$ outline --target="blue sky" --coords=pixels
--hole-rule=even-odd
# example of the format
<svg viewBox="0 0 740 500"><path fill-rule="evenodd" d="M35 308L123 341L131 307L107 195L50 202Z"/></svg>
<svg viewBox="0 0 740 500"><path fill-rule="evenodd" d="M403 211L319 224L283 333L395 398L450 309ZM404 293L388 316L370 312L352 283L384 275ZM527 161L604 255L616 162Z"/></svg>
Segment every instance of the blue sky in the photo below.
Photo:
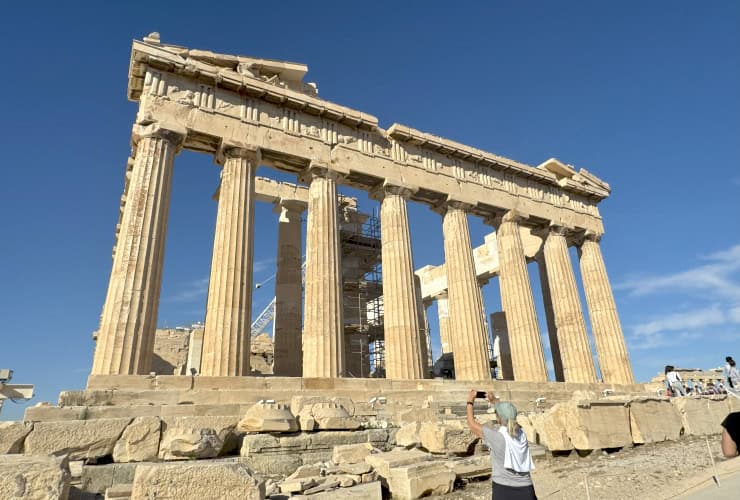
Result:
<svg viewBox="0 0 740 500"><path fill-rule="evenodd" d="M378 2L357 4L345 2L236 2L229 6L214 3L154 2L99 3L10 2L0 16L0 43L4 47L0 131L0 311L2 315L0 367L14 368L16 383L36 383L38 401L55 401L60 390L83 388L91 363L93 341L110 271L110 255L136 105L125 98L131 40L159 30L164 42L227 53L300 61L309 65L307 80L317 82L321 97L377 116L384 128L396 121L533 165L551 157L589 170L612 184L612 196L600 205L606 229L602 245L637 379L648 380L667 363L689 367L717 367L728 354L740 356L740 63L740 4L730 1L500 2ZM216 208L211 196L218 183L218 169L209 156L186 152L177 157L158 324L172 326L203 320ZM409 206L416 267L443 262L441 219L424 206ZM257 209L255 281L273 274L277 219L270 205ZM497 285L493 282L483 289L488 312L501 310ZM479 245L490 228L470 218L472 244ZM254 308L257 312L272 298L270 285L254 293ZM7 403L1 418L21 418L23 406ZM359 192L348 190L368 212L378 205ZM535 265L530 267L536 302L541 301ZM429 310L436 333L436 309Z"/></svg>

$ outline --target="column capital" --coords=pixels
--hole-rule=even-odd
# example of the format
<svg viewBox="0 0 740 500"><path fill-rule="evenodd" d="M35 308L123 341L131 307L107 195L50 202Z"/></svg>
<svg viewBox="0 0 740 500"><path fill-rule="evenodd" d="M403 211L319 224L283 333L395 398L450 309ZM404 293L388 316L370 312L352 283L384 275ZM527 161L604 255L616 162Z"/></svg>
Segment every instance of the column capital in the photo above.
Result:
<svg viewBox="0 0 740 500"><path fill-rule="evenodd" d="M440 203L431 209L443 216L451 209L456 210L461 210L467 213L473 209L473 205L469 203L457 200L450 197L445 201Z"/></svg>
<svg viewBox="0 0 740 500"><path fill-rule="evenodd" d="M181 148L187 135L187 129L178 124L158 122L153 122L148 124L135 124L133 128L131 141L135 152L136 146L141 139L153 137L161 138L167 141L177 148L178 152Z"/></svg>
<svg viewBox="0 0 740 500"><path fill-rule="evenodd" d="M215 154L214 161L218 164L223 165L227 159L238 158L242 158L255 163L259 163L261 160L261 151L257 146L234 140L222 140Z"/></svg>
<svg viewBox="0 0 740 500"><path fill-rule="evenodd" d="M387 180L382 183L369 192L369 197L374 200L381 201L388 195L397 195L401 197L407 201L411 194L412 194L418 190L418 188L414 186L403 186L389 183Z"/></svg>
<svg viewBox="0 0 740 500"><path fill-rule="evenodd" d="M598 233L594 231L590 230L586 230L584 234L583 235L584 240L587 240L592 241L598 244L603 236L603 233Z"/></svg>
<svg viewBox="0 0 740 500"><path fill-rule="evenodd" d="M287 198L281 198L276 204L276 206L289 212L294 212L299 214L303 212L307 209L307 204L304 202L299 200Z"/></svg>
<svg viewBox="0 0 740 500"><path fill-rule="evenodd" d="M510 210L492 215L484 219L484 223L497 228L503 223L512 222L517 224L521 224L529 220L529 214L520 210L514 209L510 209Z"/></svg>
<svg viewBox="0 0 740 500"><path fill-rule="evenodd" d="M323 178L336 181L335 182L340 181L343 177L341 173L335 170L332 170L325 165L312 162L303 172L300 176L300 180L310 185L310 181L316 178Z"/></svg>

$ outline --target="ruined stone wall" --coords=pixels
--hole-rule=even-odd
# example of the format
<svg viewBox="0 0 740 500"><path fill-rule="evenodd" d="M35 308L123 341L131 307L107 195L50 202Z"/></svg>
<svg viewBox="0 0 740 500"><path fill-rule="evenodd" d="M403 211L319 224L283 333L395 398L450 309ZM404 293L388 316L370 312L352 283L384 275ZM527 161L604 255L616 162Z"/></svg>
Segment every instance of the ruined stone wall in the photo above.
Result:
<svg viewBox="0 0 740 500"><path fill-rule="evenodd" d="M180 375L185 374L185 368L187 364L188 350L191 331L178 329L157 329L155 333L155 340L154 353L152 363L152 371L158 374L169 375Z"/></svg>

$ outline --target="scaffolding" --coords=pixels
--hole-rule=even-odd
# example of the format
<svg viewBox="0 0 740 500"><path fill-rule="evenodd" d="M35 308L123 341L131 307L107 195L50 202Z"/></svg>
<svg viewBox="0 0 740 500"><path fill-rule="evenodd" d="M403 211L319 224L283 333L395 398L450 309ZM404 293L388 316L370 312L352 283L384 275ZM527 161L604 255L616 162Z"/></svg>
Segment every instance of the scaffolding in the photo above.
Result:
<svg viewBox="0 0 740 500"><path fill-rule="evenodd" d="M384 353L380 225L376 210L371 215L357 212L355 207L340 207L340 232L343 262L344 322L346 365L346 375L350 377L382 377L384 373Z"/></svg>

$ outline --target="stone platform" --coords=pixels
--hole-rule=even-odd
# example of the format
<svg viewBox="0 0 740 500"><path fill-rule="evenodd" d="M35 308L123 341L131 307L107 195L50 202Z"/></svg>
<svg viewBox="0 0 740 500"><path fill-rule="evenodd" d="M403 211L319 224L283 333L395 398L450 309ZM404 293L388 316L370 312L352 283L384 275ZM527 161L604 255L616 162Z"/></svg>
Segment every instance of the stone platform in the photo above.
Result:
<svg viewBox="0 0 740 500"><path fill-rule="evenodd" d="M543 383L490 380L475 382L443 379L404 380L344 378L238 377L111 375L94 375L89 377L87 389L79 391L66 391L61 393L57 406L41 405L27 409L24 420L29 422L149 416L241 416L251 405L261 400L273 400L278 403L289 404L294 396L312 396L328 398L345 398L352 401L357 411L384 411L396 416L408 409L430 408L443 412L464 414L464 402L470 388L493 391L503 400L513 402L521 412L544 410L557 403L570 400L577 391L584 391L585 397L594 399L603 395L631 397L646 394L649 389L643 384L625 385L551 382Z"/></svg>

